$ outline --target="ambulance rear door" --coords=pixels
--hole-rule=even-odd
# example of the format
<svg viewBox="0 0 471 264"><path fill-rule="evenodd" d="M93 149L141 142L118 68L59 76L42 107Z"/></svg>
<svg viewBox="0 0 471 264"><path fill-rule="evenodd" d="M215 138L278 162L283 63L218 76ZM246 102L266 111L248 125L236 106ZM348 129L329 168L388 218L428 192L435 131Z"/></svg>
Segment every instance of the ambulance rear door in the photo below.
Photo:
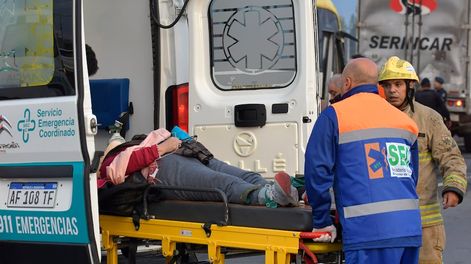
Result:
<svg viewBox="0 0 471 264"><path fill-rule="evenodd" d="M303 174L304 152L309 135L318 113L317 74L316 54L317 36L314 31L313 8L311 1L284 0L263 0L254 2L250 0L213 0L209 1L190 1L188 8L190 60L189 81L189 130L218 158L238 167L261 173L265 177L273 177L276 172L285 171L291 175Z"/></svg>

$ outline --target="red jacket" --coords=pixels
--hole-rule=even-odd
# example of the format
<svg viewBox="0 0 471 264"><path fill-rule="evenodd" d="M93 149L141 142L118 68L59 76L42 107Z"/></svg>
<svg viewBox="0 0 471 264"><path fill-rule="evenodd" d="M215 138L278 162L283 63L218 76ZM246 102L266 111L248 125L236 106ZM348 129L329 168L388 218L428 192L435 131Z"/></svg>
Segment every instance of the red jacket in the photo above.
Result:
<svg viewBox="0 0 471 264"><path fill-rule="evenodd" d="M134 151L131 156L126 170L126 176L134 172L138 171L147 166L156 160L159 156L158 149L157 145L153 145L149 147L144 147L140 149ZM106 181L103 181L108 178L106 167L109 166L114 159L121 152L118 152L111 155L108 155L103 161L99 169L100 171L100 178L102 181L99 181L99 189L103 186Z"/></svg>

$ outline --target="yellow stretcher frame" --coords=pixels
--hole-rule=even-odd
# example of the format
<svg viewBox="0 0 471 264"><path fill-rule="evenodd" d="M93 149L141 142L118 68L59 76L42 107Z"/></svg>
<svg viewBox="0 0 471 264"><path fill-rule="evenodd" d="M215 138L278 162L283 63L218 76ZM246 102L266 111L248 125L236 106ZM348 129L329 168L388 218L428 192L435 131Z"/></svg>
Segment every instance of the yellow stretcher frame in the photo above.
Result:
<svg viewBox="0 0 471 264"><path fill-rule="evenodd" d="M265 251L265 264L290 264L291 255L296 255L302 250L308 250L315 254L341 251L341 243L315 243L310 239L303 239L305 232L234 226L219 226L215 224L210 225L210 233L204 230L203 223L153 219L149 220L141 219L139 230L135 230L132 218L106 215L100 215L100 223L102 235L103 246L107 253L107 264L118 264L118 258L117 251L118 247L117 240L121 237L154 240L160 240L162 245L162 253L169 262L175 252L177 243L183 243L207 245L208 249L208 256L211 263L222 264L225 258L220 249L225 247L252 250ZM314 233L307 232L308 237Z"/></svg>

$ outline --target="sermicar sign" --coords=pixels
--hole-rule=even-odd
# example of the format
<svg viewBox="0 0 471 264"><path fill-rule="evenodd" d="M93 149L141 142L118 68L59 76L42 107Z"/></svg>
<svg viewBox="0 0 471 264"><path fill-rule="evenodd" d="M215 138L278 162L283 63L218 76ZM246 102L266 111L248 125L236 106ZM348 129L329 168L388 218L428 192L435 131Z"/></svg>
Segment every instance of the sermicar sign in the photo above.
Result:
<svg viewBox="0 0 471 264"><path fill-rule="evenodd" d="M468 18L469 0L360 0L358 18L359 38L359 53L374 60L380 66L391 56L398 56L411 62L421 78L426 77L432 78L436 76L442 76L450 86L463 87L466 82L466 62L465 58L468 45L468 29L463 26L469 24Z"/></svg>
<svg viewBox="0 0 471 264"><path fill-rule="evenodd" d="M412 37L405 36L373 35L370 39L369 48L405 50L403 49L413 49L441 51L451 51L451 46L453 43L453 39L446 37L441 38L439 37L432 38L424 36ZM423 16L432 13L437 9L438 5L435 0L391 0L389 6L391 10L399 14L404 15L414 14Z"/></svg>
<svg viewBox="0 0 471 264"><path fill-rule="evenodd" d="M446 38L441 38L437 37L433 38L425 37L420 38L418 37L412 37L410 38L398 36L386 36L374 35L370 37L369 47L373 49L375 48L382 49L394 49L398 50L411 49L415 50L418 49L422 50L439 51L451 51L451 47L453 43L453 39L445 37Z"/></svg>

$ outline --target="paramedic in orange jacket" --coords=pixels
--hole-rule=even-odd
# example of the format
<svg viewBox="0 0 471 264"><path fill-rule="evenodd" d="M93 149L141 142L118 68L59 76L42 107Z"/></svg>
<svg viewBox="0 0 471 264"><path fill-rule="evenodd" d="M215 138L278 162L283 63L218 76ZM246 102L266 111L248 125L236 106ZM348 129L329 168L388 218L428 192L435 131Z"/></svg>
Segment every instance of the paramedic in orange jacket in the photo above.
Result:
<svg viewBox="0 0 471 264"><path fill-rule="evenodd" d="M349 61L342 74L344 85L341 92L342 100L330 106L321 113L312 131L306 151L305 173L307 194L312 207L313 231L322 231L331 232L331 236L325 235L315 241L333 241L336 236L336 229L332 223L330 212L331 200L328 188L333 186L336 205L342 227L342 240L347 264L399 264L413 264L418 262L419 248L421 244L421 227L418 197L415 189L418 179L417 127L413 120L378 95L377 84L378 71L375 63L367 58L360 58Z"/></svg>
<svg viewBox="0 0 471 264"><path fill-rule="evenodd" d="M457 145L443 121L441 115L432 109L413 100L414 87L418 82L418 76L413 72L406 70L414 67L408 62L396 57L390 57L379 74L379 81L384 86L387 100L393 105L408 115L417 123L419 130L418 142L419 152L419 180L417 188L422 219L423 233L423 240L418 263L425 264L442 264L442 255L445 245L445 231L438 198L438 179L443 178L443 190L439 193L443 200L443 208L455 207L462 201L467 187L466 164Z"/></svg>

